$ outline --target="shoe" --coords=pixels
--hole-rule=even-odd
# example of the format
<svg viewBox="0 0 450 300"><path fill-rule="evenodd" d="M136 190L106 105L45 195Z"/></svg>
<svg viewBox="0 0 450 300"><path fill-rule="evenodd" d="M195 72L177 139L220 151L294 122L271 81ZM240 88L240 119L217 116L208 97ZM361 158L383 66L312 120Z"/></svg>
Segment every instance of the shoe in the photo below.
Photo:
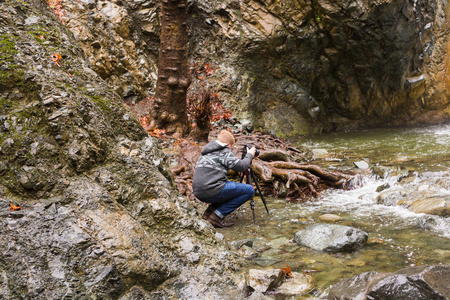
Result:
<svg viewBox="0 0 450 300"><path fill-rule="evenodd" d="M211 212L208 217L207 220L208 221L215 227L218 228L224 228L231 227L235 224L234 223L225 221L225 218L221 218L218 216L213 212Z"/></svg>
<svg viewBox="0 0 450 300"><path fill-rule="evenodd" d="M209 216L213 211L214 210L209 210L209 208L207 208L204 212L202 216L203 219L206 220L207 220Z"/></svg>

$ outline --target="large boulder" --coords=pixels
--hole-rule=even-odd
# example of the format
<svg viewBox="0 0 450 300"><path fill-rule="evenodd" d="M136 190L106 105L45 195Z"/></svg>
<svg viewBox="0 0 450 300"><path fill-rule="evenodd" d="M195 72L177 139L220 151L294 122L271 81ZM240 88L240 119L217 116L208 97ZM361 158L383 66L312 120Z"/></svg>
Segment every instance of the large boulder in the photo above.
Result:
<svg viewBox="0 0 450 300"><path fill-rule="evenodd" d="M405 268L393 273L389 273L367 272L342 281L332 287L327 299L332 300L357 299L379 300L388 299L403 299L407 300L428 299L444 300L450 298L450 265L435 265L437 266L409 267Z"/></svg>
<svg viewBox="0 0 450 300"><path fill-rule="evenodd" d="M296 231L294 238L295 242L299 244L313 249L318 251L333 252L351 251L357 248L366 242L368 238L368 234L362 230L347 226L332 224L315 224L305 229L297 232Z"/></svg>
<svg viewBox="0 0 450 300"><path fill-rule="evenodd" d="M238 265L210 225L199 218L195 208L177 192L168 164L167 156L159 149L158 142L147 134L132 111L124 104L122 100L91 67L73 34L60 22L44 0L16 1L0 2L0 254L0 295L7 299L31 298L36 299L106 299L168 298L179 299L221 298L236 299L244 297L236 287L233 271Z"/></svg>

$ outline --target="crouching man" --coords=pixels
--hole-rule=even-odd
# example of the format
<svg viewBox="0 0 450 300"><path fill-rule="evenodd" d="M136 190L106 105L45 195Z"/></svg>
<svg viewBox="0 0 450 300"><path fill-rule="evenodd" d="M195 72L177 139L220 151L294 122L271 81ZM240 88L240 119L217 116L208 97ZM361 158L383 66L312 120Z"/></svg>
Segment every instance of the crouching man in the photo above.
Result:
<svg viewBox="0 0 450 300"><path fill-rule="evenodd" d="M226 130L222 130L218 135L216 139L211 141L203 147L195 168L193 180L193 194L201 201L210 204L204 213L202 218L208 221L215 227L232 227L234 223L225 221L225 217L254 196L254 188L250 184L239 183L227 180L227 173L229 169L239 172L243 172L249 168L256 151L255 146L247 150L246 156L242 159L236 158L231 151L235 144L235 139L232 133Z"/></svg>

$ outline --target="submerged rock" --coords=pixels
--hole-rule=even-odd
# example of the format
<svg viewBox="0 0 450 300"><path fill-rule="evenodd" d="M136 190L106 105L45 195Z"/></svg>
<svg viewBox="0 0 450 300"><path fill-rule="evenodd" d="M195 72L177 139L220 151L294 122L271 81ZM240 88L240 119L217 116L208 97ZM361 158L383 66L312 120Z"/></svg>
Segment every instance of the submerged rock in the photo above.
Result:
<svg viewBox="0 0 450 300"><path fill-rule="evenodd" d="M361 230L347 226L331 224L315 224L305 229L297 232L294 237L295 242L299 244L319 251L332 252L351 251L357 248L366 242L368 238L368 234Z"/></svg>
<svg viewBox="0 0 450 300"><path fill-rule="evenodd" d="M253 245L253 241L250 239L244 239L242 240L234 241L230 242L230 244L231 248L235 250L239 250L243 245L247 246L251 248Z"/></svg>
<svg viewBox="0 0 450 300"><path fill-rule="evenodd" d="M342 218L340 216L333 214L326 214L319 216L319 220L327 222L336 222L341 220Z"/></svg>
<svg viewBox="0 0 450 300"><path fill-rule="evenodd" d="M240 256L248 260L251 260L256 258L257 256L258 258L258 253L250 247L245 245L243 245L237 252Z"/></svg>
<svg viewBox="0 0 450 300"><path fill-rule="evenodd" d="M439 265L435 266L411 267L405 268L393 273L389 273L367 272L342 281L332 287L327 299L332 300L357 299L429 299L450 299L450 289L448 284L450 281L450 265Z"/></svg>

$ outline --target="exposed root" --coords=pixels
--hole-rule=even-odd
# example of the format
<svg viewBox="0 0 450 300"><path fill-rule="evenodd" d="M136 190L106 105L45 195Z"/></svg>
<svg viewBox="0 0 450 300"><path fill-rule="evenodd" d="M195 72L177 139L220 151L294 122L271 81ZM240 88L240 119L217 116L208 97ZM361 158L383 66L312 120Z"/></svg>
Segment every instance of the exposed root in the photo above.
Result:
<svg viewBox="0 0 450 300"><path fill-rule="evenodd" d="M292 147L279 139L257 133L251 136L237 134L237 144L234 151L237 157L241 156L241 151L245 145L253 145L260 149L261 153L259 157L254 159L251 167L258 181L263 193L281 197L303 201L312 197L318 197L321 191L328 188L347 188L353 176L337 171L329 172L316 165L308 163L300 163L295 161L306 161L301 155L305 152ZM176 159L178 164L173 170L176 179L175 181L181 193L194 200L195 198L192 193L192 177L196 163L203 145L198 145L192 142L185 141L180 144L180 152ZM228 173L234 180L239 181L239 175L235 172Z"/></svg>

